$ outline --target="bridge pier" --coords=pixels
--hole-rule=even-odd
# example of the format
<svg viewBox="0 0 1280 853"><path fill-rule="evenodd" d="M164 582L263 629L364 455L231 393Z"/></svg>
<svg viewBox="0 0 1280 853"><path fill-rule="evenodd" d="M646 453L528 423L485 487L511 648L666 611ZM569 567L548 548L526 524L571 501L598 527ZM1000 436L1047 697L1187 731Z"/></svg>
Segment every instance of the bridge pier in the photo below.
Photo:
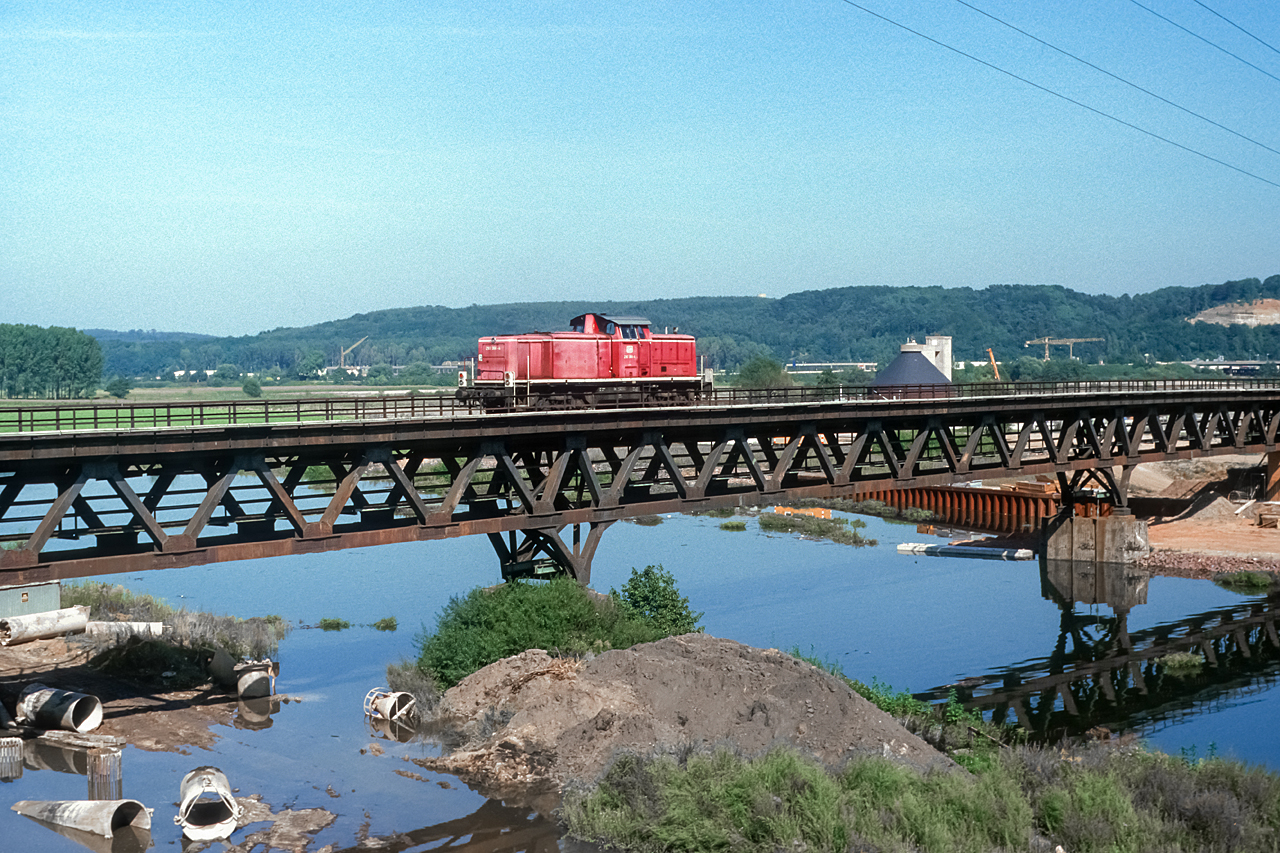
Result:
<svg viewBox="0 0 1280 853"><path fill-rule="evenodd" d="M1108 564L1120 564L1134 561L1150 554L1147 522L1136 518L1129 513L1118 510L1113 515L1100 517L1081 517L1064 513L1042 521L1040 537L1042 554L1045 560L1092 564L1096 567Z"/></svg>
<svg viewBox="0 0 1280 853"><path fill-rule="evenodd" d="M1280 500L1280 450L1276 451L1270 451L1266 453L1266 481L1263 501L1275 501Z"/></svg>

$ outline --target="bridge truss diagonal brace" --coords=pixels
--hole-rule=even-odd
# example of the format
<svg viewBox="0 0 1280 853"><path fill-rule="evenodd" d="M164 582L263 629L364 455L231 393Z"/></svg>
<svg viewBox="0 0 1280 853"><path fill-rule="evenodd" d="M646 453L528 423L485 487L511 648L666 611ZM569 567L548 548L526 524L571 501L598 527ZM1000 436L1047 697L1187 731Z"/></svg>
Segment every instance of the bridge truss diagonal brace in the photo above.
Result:
<svg viewBox="0 0 1280 853"><path fill-rule="evenodd" d="M108 481L113 490L129 510L137 521L161 550L165 548L169 538L151 511L133 490L114 463L102 464L100 478Z"/></svg>
<svg viewBox="0 0 1280 853"><path fill-rule="evenodd" d="M412 478L422 460L418 456L414 461L406 460L407 465L412 465L411 471L407 471L395 458L389 447L371 449L366 458L371 462L382 466L393 483L393 487L387 496L384 507L393 511L401 500L405 501L419 524L423 524L430 514L430 510L413 483Z"/></svg>
<svg viewBox="0 0 1280 853"><path fill-rule="evenodd" d="M74 477L58 488L58 494L35 529L22 546L14 551L2 555L6 563L34 565L38 560L39 555L68 512L79 498L84 487L91 478L86 466L81 465Z"/></svg>
<svg viewBox="0 0 1280 853"><path fill-rule="evenodd" d="M292 498L292 488L279 481L263 456L256 456L249 463L249 470L256 474L259 480L272 498L272 503L265 513L266 518L272 519L277 512L283 513L297 534L301 536L305 534L306 520ZM305 468L300 465L295 467L299 481ZM292 479L293 470L286 479Z"/></svg>

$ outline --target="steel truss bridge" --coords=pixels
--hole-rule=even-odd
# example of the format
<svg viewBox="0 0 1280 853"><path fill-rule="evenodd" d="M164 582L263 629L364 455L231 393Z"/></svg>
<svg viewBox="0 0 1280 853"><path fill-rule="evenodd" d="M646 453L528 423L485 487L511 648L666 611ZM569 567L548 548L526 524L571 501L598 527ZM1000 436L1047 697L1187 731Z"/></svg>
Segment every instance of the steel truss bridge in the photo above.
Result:
<svg viewBox="0 0 1280 853"><path fill-rule="evenodd" d="M1280 419L1280 382L1199 382L1141 381L718 392L692 406L483 413L431 396L186 404L0 409L0 585L480 534L490 536L507 576L563 570L585 584L602 531L618 520L652 514L765 504L785 498L855 497L883 489L941 485L996 476L1056 474L1069 512L1073 493L1093 482L1106 488L1123 512L1129 472L1141 462L1219 454L1274 451Z"/></svg>

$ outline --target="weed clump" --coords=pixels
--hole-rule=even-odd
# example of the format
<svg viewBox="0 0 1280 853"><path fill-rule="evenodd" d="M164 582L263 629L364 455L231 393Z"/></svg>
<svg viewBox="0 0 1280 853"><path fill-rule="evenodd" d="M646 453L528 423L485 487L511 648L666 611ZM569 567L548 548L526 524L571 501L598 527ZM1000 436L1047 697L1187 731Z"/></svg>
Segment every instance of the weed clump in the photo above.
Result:
<svg viewBox="0 0 1280 853"><path fill-rule="evenodd" d="M352 626L348 620L336 618L323 618L318 622L318 627L324 631L340 631L348 629Z"/></svg>
<svg viewBox="0 0 1280 853"><path fill-rule="evenodd" d="M399 663L387 664L386 675L389 689L396 692L407 692L415 698L419 718L436 707L441 695L441 690L433 679L412 662L403 661Z"/></svg>
<svg viewBox="0 0 1280 853"><path fill-rule="evenodd" d="M1227 573L1220 573L1214 576L1213 582L1220 587L1229 591L1247 595L1266 593L1276 581L1276 576L1268 572L1238 571Z"/></svg>
<svg viewBox="0 0 1280 853"><path fill-rule="evenodd" d="M1204 658L1192 652L1178 652L1169 654L1157 659L1157 663L1161 665L1165 674L1171 676L1183 679L1197 677L1204 669Z"/></svg>
<svg viewBox="0 0 1280 853"><path fill-rule="evenodd" d="M727 521L720 524L719 526L721 530L736 532L741 532L746 530L746 523L743 521Z"/></svg>
<svg viewBox="0 0 1280 853"><path fill-rule="evenodd" d="M842 518L822 519L800 514L796 515L784 515L773 513L763 513L758 519L761 530L776 532L794 532L857 547L878 545L876 540L863 537L858 531L866 527L866 523L859 519L850 520Z"/></svg>
<svg viewBox="0 0 1280 853"><path fill-rule="evenodd" d="M215 650L222 649L236 659L257 659L276 656L279 642L290 630L288 623L278 615L246 619L177 609L150 595L137 594L121 586L97 582L87 582L62 587L62 607L81 605L90 607L90 620L111 622L162 622L168 627L163 640L100 635L97 654L91 659L91 665L111 674L138 680L163 683L174 688L192 687L207 682L207 665Z"/></svg>
<svg viewBox="0 0 1280 853"><path fill-rule="evenodd" d="M398 628L398 623L396 617L392 616L381 619L373 623L372 627L379 631L388 632L395 632Z"/></svg>

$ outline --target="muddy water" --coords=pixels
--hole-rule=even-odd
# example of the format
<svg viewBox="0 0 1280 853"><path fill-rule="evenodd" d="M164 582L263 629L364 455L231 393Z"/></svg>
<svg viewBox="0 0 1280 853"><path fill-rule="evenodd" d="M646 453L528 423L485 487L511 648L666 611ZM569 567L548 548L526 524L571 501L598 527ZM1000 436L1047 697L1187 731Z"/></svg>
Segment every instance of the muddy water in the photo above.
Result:
<svg viewBox="0 0 1280 853"><path fill-rule="evenodd" d="M301 700L283 705L265 728L218 727L215 747L178 754L125 749L122 793L155 808L152 838L158 847L181 842L173 819L181 776L197 765L218 765L243 796L257 794L273 811L319 809L333 815L314 822L308 849L352 847L364 838L404 836L387 849L417 849L447 838L469 838L491 850L495 834L505 835L511 849L554 849L555 827L525 810L490 802L448 777L427 773L410 762L433 751L431 744L398 742L368 728L360 707L367 690L383 685L387 662L414 656L414 634L433 619L451 596L498 581L497 564L486 538L473 538L119 576L108 579L187 607L244 616L278 613L294 624L314 625L324 618L346 619L354 626L340 633L298 628L281 644L279 691ZM784 535L720 531L718 519L677 516L654 528L618 523L606 533L596 557L593 585L604 592L625 582L631 568L660 563L674 574L710 633L758 646L799 649L840 664L848 675L913 691L1019 670L1051 669L1063 650L1113 630L1113 609L1100 605L1062 606L1045 597L1037 564L897 555L896 543L923 540L914 527L866 519L879 547L859 549ZM1276 667L1264 660L1227 684L1205 688L1143 718L1144 733L1164 751L1218 752L1280 769L1280 735L1270 723L1280 711L1280 692L1274 689ZM1128 610L1125 628L1131 635L1248 600L1202 581L1153 578L1146 586L1146 601ZM0 784L0 806L25 799L84 798L88 779L71 773L26 769L20 779ZM4 809L0 811L0 850L83 850L81 846ZM269 824L241 827L231 841L244 844ZM370 624L394 616L400 630L379 633Z"/></svg>

